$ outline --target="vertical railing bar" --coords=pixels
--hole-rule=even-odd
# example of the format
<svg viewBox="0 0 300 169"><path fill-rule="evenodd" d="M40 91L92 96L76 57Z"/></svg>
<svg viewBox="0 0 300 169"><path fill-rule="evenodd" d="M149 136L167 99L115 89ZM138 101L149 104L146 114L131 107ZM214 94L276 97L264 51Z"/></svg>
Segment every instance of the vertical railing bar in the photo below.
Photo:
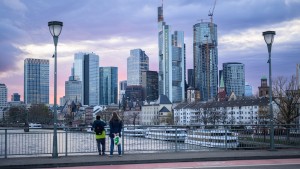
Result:
<svg viewBox="0 0 300 169"><path fill-rule="evenodd" d="M7 158L7 129L5 129L5 158Z"/></svg>
<svg viewBox="0 0 300 169"><path fill-rule="evenodd" d="M69 155L68 154L68 147L67 149L68 145L68 134L66 129L65 132L65 156Z"/></svg>

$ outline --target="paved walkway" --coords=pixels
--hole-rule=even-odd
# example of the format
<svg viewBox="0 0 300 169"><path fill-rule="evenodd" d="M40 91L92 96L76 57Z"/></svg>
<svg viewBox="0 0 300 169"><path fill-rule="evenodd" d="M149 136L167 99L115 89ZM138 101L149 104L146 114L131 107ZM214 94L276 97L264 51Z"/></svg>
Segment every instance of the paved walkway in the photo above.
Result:
<svg viewBox="0 0 300 169"><path fill-rule="evenodd" d="M2 158L0 160L0 169L15 168L43 168L66 167L81 166L104 165L138 164L151 163L157 163L180 162L212 161L244 160L272 159L276 159L299 158L300 161L300 149L281 149L276 151L260 150L236 150L224 151L192 152L188 152L148 154L126 154L120 158L116 155L112 157L106 156L92 155L70 156L61 156L57 158L47 157L33 157L11 158L6 159Z"/></svg>

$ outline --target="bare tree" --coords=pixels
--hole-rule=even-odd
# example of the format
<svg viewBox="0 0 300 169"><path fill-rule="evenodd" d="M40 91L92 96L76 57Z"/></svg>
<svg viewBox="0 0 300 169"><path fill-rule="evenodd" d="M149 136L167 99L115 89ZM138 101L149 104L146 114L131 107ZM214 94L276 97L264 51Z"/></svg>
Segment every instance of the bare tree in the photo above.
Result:
<svg viewBox="0 0 300 169"><path fill-rule="evenodd" d="M275 118L278 123L281 124L286 127L287 131L287 138L289 141L289 135L291 126L289 125L293 124L297 124L296 120L299 116L299 110L298 112L299 105L300 91L298 88L297 81L295 76L293 76L289 79L281 76L277 78L274 81L273 89L274 101L277 106L279 110L276 117Z"/></svg>
<svg viewBox="0 0 300 169"><path fill-rule="evenodd" d="M281 76L281 77L276 78L274 81L273 90L273 94L275 98L274 101L278 107L279 111L276 119L279 123L280 124L288 125L293 124L299 115L298 108L300 96L300 91L298 88L296 78L295 76L292 76L291 79L286 78Z"/></svg>

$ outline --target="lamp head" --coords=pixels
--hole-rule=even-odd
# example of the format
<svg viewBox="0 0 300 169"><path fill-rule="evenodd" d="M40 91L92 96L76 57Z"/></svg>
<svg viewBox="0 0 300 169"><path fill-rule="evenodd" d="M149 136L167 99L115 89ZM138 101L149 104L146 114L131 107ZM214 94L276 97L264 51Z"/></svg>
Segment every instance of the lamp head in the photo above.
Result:
<svg viewBox="0 0 300 169"><path fill-rule="evenodd" d="M58 37L60 34L62 29L63 23L64 22L56 21L51 21L49 22L48 23L48 24L50 32L53 37Z"/></svg>
<svg viewBox="0 0 300 169"><path fill-rule="evenodd" d="M266 31L264 32L263 33L264 39L267 45L272 45L274 38L275 33L276 35L275 31Z"/></svg>

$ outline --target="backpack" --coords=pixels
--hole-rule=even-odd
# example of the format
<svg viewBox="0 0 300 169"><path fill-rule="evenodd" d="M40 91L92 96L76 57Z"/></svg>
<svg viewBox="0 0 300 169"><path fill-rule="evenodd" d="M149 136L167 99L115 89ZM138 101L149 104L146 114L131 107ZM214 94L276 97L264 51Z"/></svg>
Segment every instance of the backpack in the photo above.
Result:
<svg viewBox="0 0 300 169"><path fill-rule="evenodd" d="M98 123L95 128L94 130L96 134L97 135L101 135L104 130L104 126Z"/></svg>

